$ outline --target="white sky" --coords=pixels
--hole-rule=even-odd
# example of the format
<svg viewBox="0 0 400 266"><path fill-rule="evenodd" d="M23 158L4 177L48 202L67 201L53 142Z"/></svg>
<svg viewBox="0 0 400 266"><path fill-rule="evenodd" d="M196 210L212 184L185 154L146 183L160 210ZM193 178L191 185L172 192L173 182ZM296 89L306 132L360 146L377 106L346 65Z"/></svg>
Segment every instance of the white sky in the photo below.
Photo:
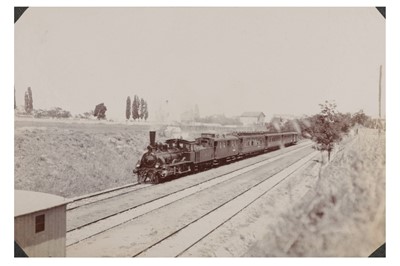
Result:
<svg viewBox="0 0 400 266"><path fill-rule="evenodd" d="M93 109L96 104L104 102L108 109L107 117L124 120L126 97L136 94L148 100L151 117L161 102L168 100L171 115L177 118L181 112L198 103L201 116L217 113L229 115L238 115L245 111L262 111L268 116L275 113L301 115L319 112L319 104L326 100L335 100L341 112L355 112L362 109L369 115L378 116L378 98L379 66L383 65L383 116L385 113L385 20L375 8L181 8L29 8L15 25L15 87L17 91L17 105L22 105L26 88L31 85L33 92L34 108L47 108L58 106L77 114Z"/></svg>

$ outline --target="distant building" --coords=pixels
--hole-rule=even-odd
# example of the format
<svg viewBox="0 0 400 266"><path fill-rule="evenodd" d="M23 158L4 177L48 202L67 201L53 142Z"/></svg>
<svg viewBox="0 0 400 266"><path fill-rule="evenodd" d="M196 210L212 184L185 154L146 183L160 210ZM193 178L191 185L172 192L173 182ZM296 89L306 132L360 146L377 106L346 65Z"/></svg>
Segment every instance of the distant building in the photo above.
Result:
<svg viewBox="0 0 400 266"><path fill-rule="evenodd" d="M240 122L245 126L252 125L259 125L264 123L265 118L265 114L262 112L244 112L239 118Z"/></svg>
<svg viewBox="0 0 400 266"><path fill-rule="evenodd" d="M62 197L49 194L29 191L15 190L14 215L14 240L21 249L30 257L65 257L66 251L66 204L69 202Z"/></svg>

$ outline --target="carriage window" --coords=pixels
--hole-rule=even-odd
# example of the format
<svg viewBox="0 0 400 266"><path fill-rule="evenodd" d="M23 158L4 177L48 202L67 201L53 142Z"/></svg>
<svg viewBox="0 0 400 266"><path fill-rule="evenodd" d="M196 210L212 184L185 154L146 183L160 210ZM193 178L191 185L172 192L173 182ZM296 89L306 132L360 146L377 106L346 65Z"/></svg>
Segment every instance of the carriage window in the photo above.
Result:
<svg viewBox="0 0 400 266"><path fill-rule="evenodd" d="M227 146L231 146L231 141L228 140L227 142Z"/></svg>

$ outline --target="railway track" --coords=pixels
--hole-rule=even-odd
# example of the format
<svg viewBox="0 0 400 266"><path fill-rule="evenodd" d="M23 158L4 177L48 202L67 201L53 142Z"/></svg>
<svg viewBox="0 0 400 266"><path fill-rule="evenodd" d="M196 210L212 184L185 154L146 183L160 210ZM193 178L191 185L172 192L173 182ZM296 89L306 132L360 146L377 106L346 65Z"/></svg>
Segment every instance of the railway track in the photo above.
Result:
<svg viewBox="0 0 400 266"><path fill-rule="evenodd" d="M281 182L303 166L317 155L317 150L309 155L297 161L288 167L265 180L260 182L236 196L230 200L218 206L202 216L188 224L184 227L172 233L145 249L132 256L147 257L177 257L186 251L208 235L242 211L258 199L267 193Z"/></svg>
<svg viewBox="0 0 400 266"><path fill-rule="evenodd" d="M150 200L115 213L90 222L79 227L70 229L67 233L67 247L78 243L93 236L98 235L144 215L148 213L166 206L190 196L233 179L238 176L252 171L260 167L281 159L288 155L296 153L309 146L309 144L303 144L295 149L265 160L262 160L258 162L215 177L205 181L173 192ZM145 252L140 252L136 255L144 255L151 251L147 251ZM248 189L237 196L238 197L244 193L247 193ZM257 184L254 186L258 186L261 184Z"/></svg>
<svg viewBox="0 0 400 266"><path fill-rule="evenodd" d="M126 194L150 186L150 184L140 184L136 182L136 183L126 185L106 190L101 191L78 197L73 198L69 199L72 201L68 204L67 208L67 212L68 211L94 203L112 198Z"/></svg>
<svg viewBox="0 0 400 266"><path fill-rule="evenodd" d="M136 182L130 184L101 191L92 193L85 195L72 198L69 199L70 201L67 206L67 211L69 211L91 204L116 197L136 191L147 187L153 184L140 184ZM306 143L297 145L300 149L304 146L310 146Z"/></svg>

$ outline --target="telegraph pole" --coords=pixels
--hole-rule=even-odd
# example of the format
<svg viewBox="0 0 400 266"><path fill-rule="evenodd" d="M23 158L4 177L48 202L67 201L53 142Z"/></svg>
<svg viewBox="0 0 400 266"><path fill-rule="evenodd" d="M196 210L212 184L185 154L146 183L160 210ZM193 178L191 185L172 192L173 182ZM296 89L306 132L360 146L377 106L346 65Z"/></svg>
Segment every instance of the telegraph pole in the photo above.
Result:
<svg viewBox="0 0 400 266"><path fill-rule="evenodd" d="M380 69L379 84L379 120L381 120L381 88L382 72L382 65L380 65Z"/></svg>

